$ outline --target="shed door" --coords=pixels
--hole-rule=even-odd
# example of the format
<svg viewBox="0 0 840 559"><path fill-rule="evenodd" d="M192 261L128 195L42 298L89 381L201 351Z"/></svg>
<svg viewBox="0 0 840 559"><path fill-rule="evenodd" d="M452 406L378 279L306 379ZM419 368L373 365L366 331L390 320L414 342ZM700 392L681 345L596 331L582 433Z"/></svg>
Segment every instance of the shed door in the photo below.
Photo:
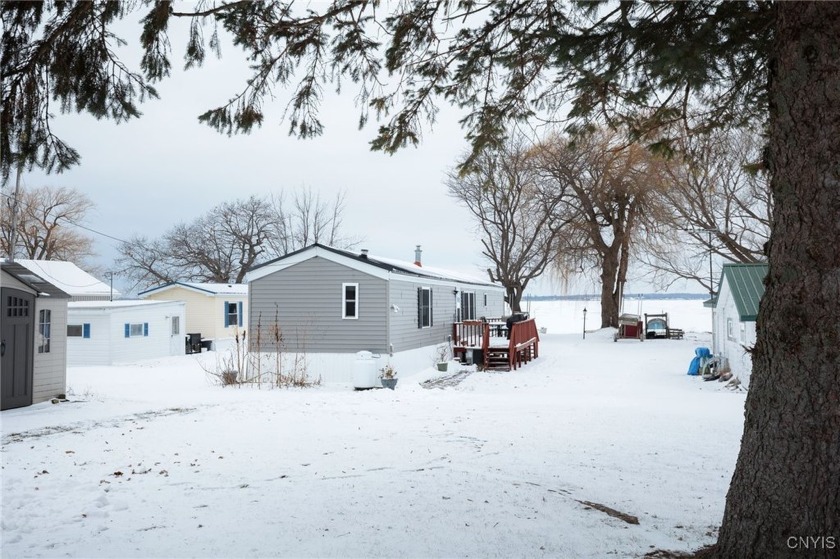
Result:
<svg viewBox="0 0 840 559"><path fill-rule="evenodd" d="M0 377L2 381L0 401L0 409L4 410L32 405L32 398L35 316L33 295L16 289L2 288L0 292L0 317L2 317L2 325L0 335Z"/></svg>

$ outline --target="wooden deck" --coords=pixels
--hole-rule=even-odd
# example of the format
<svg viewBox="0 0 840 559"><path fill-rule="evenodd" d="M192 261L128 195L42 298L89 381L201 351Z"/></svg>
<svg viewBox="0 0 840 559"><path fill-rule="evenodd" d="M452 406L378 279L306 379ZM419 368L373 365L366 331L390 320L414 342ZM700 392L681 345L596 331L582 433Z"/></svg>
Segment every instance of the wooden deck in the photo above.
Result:
<svg viewBox="0 0 840 559"><path fill-rule="evenodd" d="M534 318L512 324L509 336L499 336L504 333L498 323L479 321L464 321L453 324L453 353L456 358L463 358L468 351L480 351L481 358L477 365L486 370L515 370L539 356L539 335Z"/></svg>

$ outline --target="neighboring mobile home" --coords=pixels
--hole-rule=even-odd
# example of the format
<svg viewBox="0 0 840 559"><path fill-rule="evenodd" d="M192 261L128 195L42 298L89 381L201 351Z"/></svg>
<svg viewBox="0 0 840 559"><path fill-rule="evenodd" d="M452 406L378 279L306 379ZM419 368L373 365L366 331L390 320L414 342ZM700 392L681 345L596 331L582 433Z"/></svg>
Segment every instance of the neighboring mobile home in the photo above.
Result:
<svg viewBox="0 0 840 559"><path fill-rule="evenodd" d="M185 336L183 328L185 320L185 303L174 301L153 301L122 300L118 301L93 301L70 303L68 307L67 334L68 366L93 365L108 365L185 354Z"/></svg>
<svg viewBox="0 0 840 559"><path fill-rule="evenodd" d="M200 333L203 339L210 339L232 338L248 324L248 286L241 284L174 282L146 290L138 294L140 298L161 301L182 301L186 303L186 333Z"/></svg>
<svg viewBox="0 0 840 559"><path fill-rule="evenodd" d="M755 264L723 264L719 290L713 304L713 354L726 360L733 375L737 377L745 387L749 385L752 366L751 357L747 350L756 343L756 320L760 301L764 293L764 282L768 269L765 263Z"/></svg>
<svg viewBox="0 0 840 559"><path fill-rule="evenodd" d="M2 318L0 349L0 409L18 408L45 401L66 392L66 334L67 302L69 295L44 278L18 263L3 261L0 265L0 311Z"/></svg>
<svg viewBox="0 0 840 559"><path fill-rule="evenodd" d="M70 302L83 301L107 301L120 297L120 292L113 289L111 284L106 284L83 270L71 262L50 260L25 260L15 260L15 261L70 295Z"/></svg>
<svg viewBox="0 0 840 559"><path fill-rule="evenodd" d="M493 283L454 272L426 267L420 260L421 249L417 246L414 263L371 256L365 251L353 252L316 244L257 267L248 274L250 318L248 324L250 350L266 354L276 351L276 335L282 335L281 352L289 358L305 356L308 377L326 382L347 382L351 380L357 351L370 351L381 356L379 366L389 363L402 373L416 372L432 365L437 348L451 344L453 324L456 320L501 316L505 313L504 288Z"/></svg>

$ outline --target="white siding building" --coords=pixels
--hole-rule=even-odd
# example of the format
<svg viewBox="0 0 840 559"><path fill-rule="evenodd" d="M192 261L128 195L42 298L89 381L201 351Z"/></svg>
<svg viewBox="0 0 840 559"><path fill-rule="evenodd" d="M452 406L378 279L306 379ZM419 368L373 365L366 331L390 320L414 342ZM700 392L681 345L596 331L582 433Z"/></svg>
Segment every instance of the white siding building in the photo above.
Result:
<svg viewBox="0 0 840 559"><path fill-rule="evenodd" d="M144 291L138 294L141 299L160 301L183 301L186 305L186 333L200 333L203 339L219 339L232 338L248 325L248 285L237 284L174 282Z"/></svg>
<svg viewBox="0 0 840 559"><path fill-rule="evenodd" d="M767 264L724 264L722 271L719 291L713 306L713 355L725 359L733 375L737 377L745 387L749 385L752 368L752 360L747 350L756 343L756 320L760 301L764 293L764 279L767 273Z"/></svg>
<svg viewBox="0 0 840 559"><path fill-rule="evenodd" d="M70 296L70 302L83 301L107 301L120 296L120 292L111 288L110 284L106 284L83 270L71 262L46 260L15 260L33 273L45 279L66 293Z"/></svg>
<svg viewBox="0 0 840 559"><path fill-rule="evenodd" d="M67 358L69 366L92 365L108 365L185 354L185 304L181 302L121 300L112 302L104 301L77 302L68 304L67 335Z"/></svg>

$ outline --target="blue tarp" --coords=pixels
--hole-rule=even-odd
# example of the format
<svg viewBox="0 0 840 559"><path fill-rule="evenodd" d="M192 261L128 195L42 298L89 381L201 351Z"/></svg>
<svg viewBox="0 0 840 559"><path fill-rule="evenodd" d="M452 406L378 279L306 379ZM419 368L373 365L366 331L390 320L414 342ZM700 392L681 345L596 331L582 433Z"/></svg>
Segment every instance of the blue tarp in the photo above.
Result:
<svg viewBox="0 0 840 559"><path fill-rule="evenodd" d="M695 357L691 360L687 375L699 375L703 365L712 357L710 350L706 347L699 347L695 349Z"/></svg>

